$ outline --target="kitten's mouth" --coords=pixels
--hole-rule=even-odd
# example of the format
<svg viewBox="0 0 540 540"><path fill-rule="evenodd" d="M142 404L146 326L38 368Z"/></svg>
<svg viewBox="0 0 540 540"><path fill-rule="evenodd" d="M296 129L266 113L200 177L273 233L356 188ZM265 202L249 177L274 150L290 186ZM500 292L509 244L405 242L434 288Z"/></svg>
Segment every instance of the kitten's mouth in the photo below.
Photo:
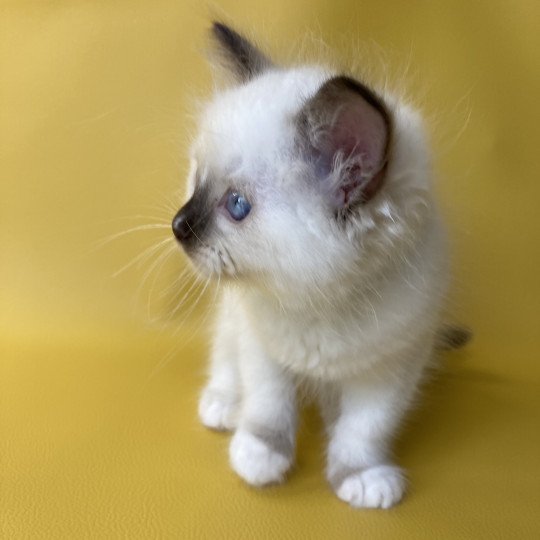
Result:
<svg viewBox="0 0 540 540"><path fill-rule="evenodd" d="M222 246L212 246L202 241L196 230L195 224L191 222L189 215L184 209L180 209L172 221L172 231L176 239L190 259L197 270L199 272L208 277L216 277L224 274L231 276L236 275L236 266L228 250Z"/></svg>
<svg viewBox="0 0 540 540"><path fill-rule="evenodd" d="M221 249L216 249L215 251L220 262L220 266L223 273L230 276L237 276L237 269L235 263L227 249L223 248Z"/></svg>
<svg viewBox="0 0 540 540"><path fill-rule="evenodd" d="M237 272L236 266L228 251L222 247L220 248L209 245L201 241L187 245L180 241L177 242L182 248L183 252L187 255L190 261L195 268L197 272L207 277L235 276Z"/></svg>

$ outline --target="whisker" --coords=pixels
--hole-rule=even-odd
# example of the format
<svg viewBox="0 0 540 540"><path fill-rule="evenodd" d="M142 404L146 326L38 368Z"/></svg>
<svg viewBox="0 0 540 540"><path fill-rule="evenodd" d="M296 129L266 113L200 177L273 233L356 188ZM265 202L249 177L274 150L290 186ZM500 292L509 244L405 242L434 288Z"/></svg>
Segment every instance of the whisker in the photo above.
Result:
<svg viewBox="0 0 540 540"><path fill-rule="evenodd" d="M209 278L207 278L202 289L198 294L188 311L184 313L181 321L179 327L185 324L189 317L197 306L209 285L212 280Z"/></svg>
<svg viewBox="0 0 540 540"><path fill-rule="evenodd" d="M135 297L139 298L143 287L151 274L154 270L160 263L164 263L176 250L174 245L172 245L166 250L160 254L150 266L143 276L143 277L137 289Z"/></svg>
<svg viewBox="0 0 540 540"><path fill-rule="evenodd" d="M191 268L190 269L187 265L182 271L173 281L173 282L163 289L159 294L160 298L171 295L173 290L179 282L184 281L185 284L185 278L195 275ZM174 295L174 296L178 296L178 290ZM180 291L182 290L184 285L181 286Z"/></svg>
<svg viewBox="0 0 540 540"><path fill-rule="evenodd" d="M139 262L140 262L151 256L154 252L158 251L162 246L166 244L175 241L171 238L167 238L157 243L152 245L144 250L125 265L117 271L112 274L112 278L116 278L124 272Z"/></svg>
<svg viewBox="0 0 540 540"><path fill-rule="evenodd" d="M189 296L192 291L200 286L202 282L196 277L195 277L194 281L185 293L182 298L178 303L171 313L167 320L170 321L182 306ZM183 289L182 287L181 292Z"/></svg>
<svg viewBox="0 0 540 540"><path fill-rule="evenodd" d="M169 353L168 353L161 359L150 373L147 380L150 380L170 362L176 353L178 349L173 347ZM185 322L187 318L191 313L191 312L198 303L200 299L206 290L209 284L212 280L209 277L204 284L202 291L198 295L192 306L174 332L173 335L177 335L178 332ZM191 336L186 340L183 341L182 345L184 346L192 340L195 334L194 332L191 332ZM195 282L199 285L202 283L198 282Z"/></svg>
<svg viewBox="0 0 540 540"><path fill-rule="evenodd" d="M166 213L167 217L172 214L173 216L178 211L179 207L180 206L175 206L170 203L167 204L163 203L159 205L150 205L146 207L150 210L158 211L162 211Z"/></svg>
<svg viewBox="0 0 540 540"><path fill-rule="evenodd" d="M184 341L184 345L191 342L194 337L197 336L200 330L203 325L207 320L209 315L213 310L212 309L215 305L218 295L220 291L221 278L221 274L218 274L218 280L215 286L215 290L211 304L207 308L204 313L199 322L195 327L186 341Z"/></svg>
<svg viewBox="0 0 540 540"><path fill-rule="evenodd" d="M204 245L204 243L202 241L195 232L192 228L188 221L186 219L186 222L185 222L188 226L190 230L199 242ZM195 224L194 225L195 227Z"/></svg>
<svg viewBox="0 0 540 540"><path fill-rule="evenodd" d="M106 224L113 223L117 221L128 220L134 220L138 219L151 220L160 224L167 225L170 223L165 220L167 216L159 216L139 214L134 214L132 215L116 216L116 217L101 221L98 221L97 224Z"/></svg>
<svg viewBox="0 0 540 540"><path fill-rule="evenodd" d="M152 280L148 294L147 309L147 315L150 320L152 319L151 314L151 304L153 293L157 280L161 273L167 261L174 251L169 250L166 257L162 258L162 263L158 267L156 271Z"/></svg>
<svg viewBox="0 0 540 540"><path fill-rule="evenodd" d="M172 294L171 294L167 305L171 307L177 307L180 298L183 293L185 297L186 287L191 288L195 284L200 283L198 276L192 273L184 275L183 281L177 290Z"/></svg>
<svg viewBox="0 0 540 540"><path fill-rule="evenodd" d="M212 279L207 279L202 290L198 295L191 308L185 315L183 319L174 332L173 335L177 335L180 329L184 325L186 320L189 316L198 303L200 299L206 290L208 286ZM172 359L177 351L174 347L156 366L149 375L149 379L151 378L166 366ZM182 345L184 346L189 343L195 336L195 332L191 332L190 336L187 340L183 340Z"/></svg>
<svg viewBox="0 0 540 540"><path fill-rule="evenodd" d="M113 241L134 232L150 230L161 229L170 229L170 224L152 223L153 224L140 225L112 235L106 238L99 241L93 246L92 251L95 251L103 247Z"/></svg>
<svg viewBox="0 0 540 540"><path fill-rule="evenodd" d="M150 380L169 363L176 353L177 353L178 349L177 347L173 347L156 365L148 375L148 380Z"/></svg>

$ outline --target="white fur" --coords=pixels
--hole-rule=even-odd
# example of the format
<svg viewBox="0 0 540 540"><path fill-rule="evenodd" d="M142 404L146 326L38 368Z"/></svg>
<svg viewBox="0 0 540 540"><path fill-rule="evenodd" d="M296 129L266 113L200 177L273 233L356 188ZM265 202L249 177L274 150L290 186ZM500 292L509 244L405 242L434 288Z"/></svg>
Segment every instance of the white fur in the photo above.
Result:
<svg viewBox="0 0 540 540"><path fill-rule="evenodd" d="M291 460L279 453L274 451L262 441L247 430L238 430L234 435L230 447L230 460L233 468L245 481L254 486L262 486L281 482L291 465Z"/></svg>
<svg viewBox="0 0 540 540"><path fill-rule="evenodd" d="M324 192L311 182L306 164L292 151L295 136L294 115L332 73L325 68L305 67L286 70L272 70L241 86L217 93L202 114L199 135L194 145L190 190L195 190L195 182L207 183L216 202L230 187L242 191L252 203L252 212L243 222L235 223L218 207L212 229L192 257L201 273L220 276L225 281L217 323L209 382L201 398L199 412L203 423L214 429L236 429L230 448L230 461L234 470L252 486L281 481L293 462L296 419L295 389L299 380L311 381L316 387L329 438L327 475L338 496L355 507L390 507L401 499L406 485L400 470L392 465L388 446L415 393L425 367L431 358L441 300L447 284L444 234L431 198L429 154L420 117L415 111L391 96L383 96L393 119L393 139L390 159L383 187L346 225L338 224L325 207Z"/></svg>
<svg viewBox="0 0 540 540"><path fill-rule="evenodd" d="M354 507L377 508L381 508L385 509L389 508L401 500L405 489L404 481L401 472L397 468L383 465L370 468L346 478L336 492L337 496Z"/></svg>

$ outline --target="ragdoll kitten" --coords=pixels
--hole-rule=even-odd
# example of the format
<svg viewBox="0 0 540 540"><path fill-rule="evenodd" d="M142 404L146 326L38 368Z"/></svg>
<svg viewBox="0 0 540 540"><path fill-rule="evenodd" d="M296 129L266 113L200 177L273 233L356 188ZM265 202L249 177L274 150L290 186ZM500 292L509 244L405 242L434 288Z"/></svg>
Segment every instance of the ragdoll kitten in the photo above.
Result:
<svg viewBox="0 0 540 540"><path fill-rule="evenodd" d="M234 75L237 84L216 94L204 109L193 149L189 184L191 197L175 216L172 226L174 234L200 273L218 277L223 285L208 382L200 400L199 413L203 424L216 430L235 430L230 447L230 465L248 484L259 486L282 481L293 464L297 418L295 392L299 381L313 383L328 433L327 477L337 496L355 507L389 508L402 498L405 488L404 474L390 459L389 444L415 393L438 339L440 306L448 283L444 235L431 195L429 154L420 115L396 98L371 89L352 77L320 66L285 68L275 65L249 41L221 23L213 23L212 34L222 62Z"/></svg>

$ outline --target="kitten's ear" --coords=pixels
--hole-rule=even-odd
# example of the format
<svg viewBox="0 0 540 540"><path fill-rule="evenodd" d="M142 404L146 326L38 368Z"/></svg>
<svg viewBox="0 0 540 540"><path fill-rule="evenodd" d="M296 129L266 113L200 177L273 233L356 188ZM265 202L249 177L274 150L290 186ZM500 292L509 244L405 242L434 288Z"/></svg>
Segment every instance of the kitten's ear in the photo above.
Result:
<svg viewBox="0 0 540 540"><path fill-rule="evenodd" d="M382 101L373 92L357 81L344 76L338 76L326 81L316 94L305 103L297 118L297 122L300 144L308 159L313 161L318 178L331 197L336 210L346 209L357 203L366 202L374 196L381 184L385 173L391 133L391 124L390 117Z"/></svg>
<svg viewBox="0 0 540 540"><path fill-rule="evenodd" d="M228 71L232 72L238 82L246 82L257 75L272 67L272 63L262 52L245 38L226 25L220 22L213 22L211 29L211 36L216 45L216 51L218 55L218 60Z"/></svg>

